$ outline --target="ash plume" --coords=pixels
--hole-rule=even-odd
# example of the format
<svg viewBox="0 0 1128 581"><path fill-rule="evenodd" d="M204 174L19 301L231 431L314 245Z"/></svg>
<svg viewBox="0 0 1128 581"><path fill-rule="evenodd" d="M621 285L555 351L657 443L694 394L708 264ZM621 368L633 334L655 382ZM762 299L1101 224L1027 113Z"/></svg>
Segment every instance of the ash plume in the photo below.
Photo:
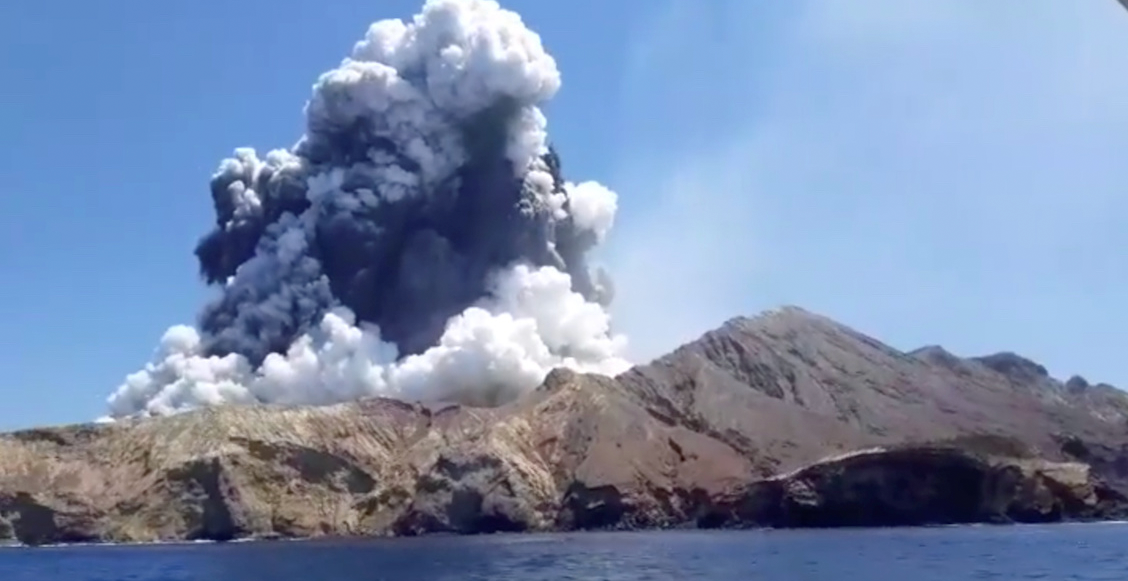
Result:
<svg viewBox="0 0 1128 581"><path fill-rule="evenodd" d="M203 308L194 327L178 325L167 330L151 362L128 378L109 398L110 417L169 414L207 405L256 403L327 404L376 395L486 405L501 403L538 384L552 367L564 366L612 375L624 370L624 337L613 334L606 308L612 297L608 275L588 265L587 255L605 236L615 220L616 195L596 182L570 183L562 177L560 159L547 143L547 121L540 108L562 85L556 63L517 14L490 0L429 0L411 21L385 20L373 23L342 64L318 77L305 108L306 130L294 146L264 154L242 147L220 164L210 183L216 223L194 249L203 278L218 289L218 297Z"/></svg>

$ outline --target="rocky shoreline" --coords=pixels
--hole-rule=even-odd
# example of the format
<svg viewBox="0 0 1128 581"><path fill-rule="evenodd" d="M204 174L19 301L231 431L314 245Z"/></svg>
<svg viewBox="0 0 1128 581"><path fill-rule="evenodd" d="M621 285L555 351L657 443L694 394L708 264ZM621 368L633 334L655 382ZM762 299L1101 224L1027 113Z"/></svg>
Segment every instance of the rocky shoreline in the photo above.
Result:
<svg viewBox="0 0 1128 581"><path fill-rule="evenodd" d="M1128 400L1120 391L1071 380L1067 387L1013 355L961 360L932 348L904 354L816 315L793 309L728 324L668 356L615 378L554 371L536 391L496 408L432 407L380 399L323 407L231 406L116 424L41 428L0 435L0 537L27 545L103 542L139 542L633 529L888 526L988 523L1036 523L1124 518L1128 511Z"/></svg>

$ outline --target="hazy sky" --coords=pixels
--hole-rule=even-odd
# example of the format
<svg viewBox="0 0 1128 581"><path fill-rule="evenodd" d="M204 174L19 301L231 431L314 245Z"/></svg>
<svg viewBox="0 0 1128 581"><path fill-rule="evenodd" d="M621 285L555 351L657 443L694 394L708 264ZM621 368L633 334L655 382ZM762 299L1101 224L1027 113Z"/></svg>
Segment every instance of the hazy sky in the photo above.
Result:
<svg viewBox="0 0 1128 581"><path fill-rule="evenodd" d="M1054 373L1128 385L1128 312L1118 299L1128 283L1128 13L1112 0L792 0L777 2L738 0L503 1L523 15L560 63L565 87L548 108L550 130L570 178L601 180L621 193L621 213L603 258L618 281L616 316L639 358L658 354L729 318L787 303L818 311L905 349L938 342L963 355L1011 349L1045 363ZM243 144L268 149L292 144L301 131L301 108L318 73L336 65L373 19L411 16L419 4L402 0L335 0L330 10L297 0L248 0L217 7L121 0L93 3L41 0L0 3L0 129L6 143L0 163L0 316L5 333L0 351L0 429L93 419L124 376L144 363L167 325L189 322L209 293L199 282L192 249L213 219L207 181L221 159Z"/></svg>

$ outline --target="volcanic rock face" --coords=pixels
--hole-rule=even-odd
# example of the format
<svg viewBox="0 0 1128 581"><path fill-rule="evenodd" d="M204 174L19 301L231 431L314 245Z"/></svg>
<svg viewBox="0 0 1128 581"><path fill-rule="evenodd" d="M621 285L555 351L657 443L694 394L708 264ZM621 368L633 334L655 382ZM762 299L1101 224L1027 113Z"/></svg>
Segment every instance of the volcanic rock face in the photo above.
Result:
<svg viewBox="0 0 1128 581"><path fill-rule="evenodd" d="M180 538L231 538L251 535L392 534L542 530L573 527L666 524L690 519L698 502L746 480L750 463L719 441L682 427L659 424L612 379L556 371L539 390L512 406L495 409L430 409L389 400L306 408L228 407L121 425L22 432L0 439L0 506L16 536L27 542L97 539L140 541Z"/></svg>
<svg viewBox="0 0 1128 581"><path fill-rule="evenodd" d="M1106 518L1124 513L1125 496L1103 484L1094 482L1088 465L1080 463L1054 463L1041 460L984 456L959 447L925 446L891 450L873 449L821 462L790 474L753 483L738 490L727 499L717 499L698 523L704 527L754 525L785 527L902 526L983 522L1002 523L1018 522L1033 523L1055 522L1068 518Z"/></svg>
<svg viewBox="0 0 1128 581"><path fill-rule="evenodd" d="M557 370L534 392L499 408L428 407L381 399L323 407L231 406L106 425L35 429L0 436L0 535L28 543L336 535L376 535L684 526L831 526L1016 521L1032 522L1119 516L1128 479L1128 397L1107 385L1064 385L1013 354L965 360L933 346L905 354L821 316L786 307L751 319L735 319L659 360L612 378Z"/></svg>

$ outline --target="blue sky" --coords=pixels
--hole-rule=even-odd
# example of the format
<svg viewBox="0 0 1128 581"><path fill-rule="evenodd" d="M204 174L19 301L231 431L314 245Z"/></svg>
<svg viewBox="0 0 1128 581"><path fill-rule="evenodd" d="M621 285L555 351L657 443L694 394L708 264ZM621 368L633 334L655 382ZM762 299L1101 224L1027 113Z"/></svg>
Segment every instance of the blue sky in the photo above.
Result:
<svg viewBox="0 0 1128 581"><path fill-rule="evenodd" d="M599 179L621 194L620 218L602 258L618 281L617 322L630 333L636 358L659 354L732 316L790 303L821 312L905 349L936 342L967 356L1009 348L1041 361L1055 373L1128 386L1128 311L1123 306L1128 235L1128 14L1112 0L800 0L770 3L733 0L642 0L553 2L508 1L541 36L563 70L564 88L548 108L550 131L571 180ZM301 131L301 108L318 73L336 65L373 19L414 14L417 2L336 0L329 10L298 0L249 0L204 8L189 3L40 1L0 3L0 133L6 140L0 163L0 316L5 332L0 355L0 429L92 419L104 412L104 399L126 374L144 364L168 324L189 322L208 294L197 279L192 247L212 221L207 181L220 160L244 144L264 149L292 144Z"/></svg>

